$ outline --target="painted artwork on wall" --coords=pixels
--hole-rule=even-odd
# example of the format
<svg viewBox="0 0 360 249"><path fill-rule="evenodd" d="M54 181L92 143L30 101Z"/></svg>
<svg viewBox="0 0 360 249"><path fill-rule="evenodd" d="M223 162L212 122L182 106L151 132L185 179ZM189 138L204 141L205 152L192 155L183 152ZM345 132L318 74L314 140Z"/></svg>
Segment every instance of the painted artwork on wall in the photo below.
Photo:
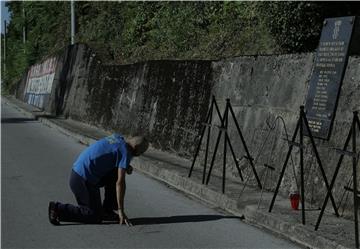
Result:
<svg viewBox="0 0 360 249"><path fill-rule="evenodd" d="M28 74L26 82L25 99L27 103L38 107L43 109L51 93L52 88L54 79L57 62L57 57L52 57L39 64L32 66L28 72Z"/></svg>

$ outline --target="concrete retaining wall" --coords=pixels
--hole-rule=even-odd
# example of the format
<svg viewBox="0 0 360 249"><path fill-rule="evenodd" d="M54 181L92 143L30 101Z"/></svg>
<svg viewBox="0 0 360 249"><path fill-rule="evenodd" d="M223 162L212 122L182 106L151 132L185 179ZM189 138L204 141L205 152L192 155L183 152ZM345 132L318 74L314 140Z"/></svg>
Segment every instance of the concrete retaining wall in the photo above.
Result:
<svg viewBox="0 0 360 249"><path fill-rule="evenodd" d="M94 55L81 48L74 56L76 61L80 58L79 62L75 62L76 67L70 67L65 80L60 85L65 86L62 91L64 98L62 103L58 105L58 113L70 118L96 125L105 129L121 132L125 134L145 134L150 138L154 146L161 149L180 152L188 152L195 139L200 123L204 118L212 88L210 61L152 61L130 65L116 66L102 65Z"/></svg>
<svg viewBox="0 0 360 249"><path fill-rule="evenodd" d="M54 87L49 104L44 108L50 113L89 123L108 130L119 131L125 134L145 134L151 139L152 145L156 148L173 152L191 158L197 145L201 122L205 122L206 112L212 96L214 94L223 112L226 97L230 99L250 151L255 160L259 176L263 176L262 180L266 180L266 189L274 189L288 147L284 139L287 132L291 136L298 117L299 106L304 104L314 59L314 54L283 55L275 56L253 56L234 58L218 61L151 61L129 65L113 66L103 64L89 48L84 45L77 45L67 48L63 55L59 56L54 82ZM352 111L360 108L360 57L351 57L346 72L332 134L330 141L317 140L327 177L331 179L338 157L330 147L342 147L351 122ZM307 196L309 201L322 202L325 191L324 184L311 152L309 145L306 150L306 172ZM296 190L294 175L299 173L299 159L296 149L282 183L283 194ZM338 179L335 191L337 200L343 193L343 188L350 176L350 160L346 160ZM229 134L238 158L244 156L244 150L231 119L229 123L230 129ZM249 184L255 184L249 166L244 159L239 162L244 173L250 177ZM223 148L221 142L214 170L219 173L221 169ZM230 153L228 153L228 161L233 177L237 177ZM273 173L264 171L263 163L271 164L276 169ZM210 150L212 151L217 133L217 128L213 128ZM214 114L213 123L220 123ZM17 96L23 87L19 84ZM201 150L199 163L204 154Z"/></svg>
<svg viewBox="0 0 360 249"><path fill-rule="evenodd" d="M214 87L213 92L217 98L222 101L223 107L225 98L230 98L234 108L239 123L252 154L255 159L259 175L264 176L262 180L267 182L266 187L274 190L279 172L283 165L288 148L287 143L283 140L286 136L285 127L290 138L298 120L299 106L305 103L309 80L311 75L314 58L314 54L301 54L297 55L266 56L234 58L213 63L214 81ZM360 57L350 57L342 88L331 139L327 141L315 139L329 183L333 175L339 155L332 148L342 148L349 130L353 115L352 111L360 109ZM326 188L308 139L306 139L305 160L305 178L307 199L315 205L323 200ZM297 148L292 155L294 166L289 162L282 185L282 192L287 193L296 190L299 183L299 154ZM334 191L336 200L340 200L344 193L344 185L348 184L352 172L350 158L346 158L338 176ZM232 128L229 136L233 139L234 147L238 149L240 157L245 153L234 125L229 124ZM242 167L250 176L250 181L254 184L253 176L247 163L242 159ZM270 171L266 172L262 165L266 163L276 168L275 174ZM230 155L228 155L228 162L234 164ZM233 176L238 174L233 165ZM297 185L294 179L294 171L297 176ZM221 166L222 157L220 155L218 162ZM351 205L350 197L347 204ZM219 148L220 154L223 148Z"/></svg>

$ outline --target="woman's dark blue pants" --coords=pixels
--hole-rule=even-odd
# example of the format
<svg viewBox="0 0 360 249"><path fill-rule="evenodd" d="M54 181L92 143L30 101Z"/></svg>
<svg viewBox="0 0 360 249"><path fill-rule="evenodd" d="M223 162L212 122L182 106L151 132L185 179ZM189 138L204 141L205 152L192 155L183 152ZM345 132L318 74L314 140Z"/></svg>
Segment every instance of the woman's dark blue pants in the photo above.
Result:
<svg viewBox="0 0 360 249"><path fill-rule="evenodd" d="M70 187L79 205L65 204L57 202L57 209L60 221L88 223L101 223L104 212L117 209L116 191L117 169L113 170L103 178L100 181L96 186L86 181L74 171L71 171L70 180ZM104 196L104 203L101 202L100 187L105 187Z"/></svg>

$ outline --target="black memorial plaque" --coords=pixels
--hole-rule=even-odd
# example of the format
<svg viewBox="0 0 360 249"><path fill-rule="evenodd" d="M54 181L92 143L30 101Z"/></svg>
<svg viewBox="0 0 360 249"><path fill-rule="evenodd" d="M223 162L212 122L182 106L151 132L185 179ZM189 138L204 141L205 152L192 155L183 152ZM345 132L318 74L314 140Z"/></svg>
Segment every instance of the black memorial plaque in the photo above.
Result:
<svg viewBox="0 0 360 249"><path fill-rule="evenodd" d="M325 19L322 31L319 45L317 50L314 69L310 80L308 93L305 106L306 114L312 134L315 138L329 139L333 122L335 115L339 95L343 78L347 64L349 45L355 20L355 17L341 17Z"/></svg>

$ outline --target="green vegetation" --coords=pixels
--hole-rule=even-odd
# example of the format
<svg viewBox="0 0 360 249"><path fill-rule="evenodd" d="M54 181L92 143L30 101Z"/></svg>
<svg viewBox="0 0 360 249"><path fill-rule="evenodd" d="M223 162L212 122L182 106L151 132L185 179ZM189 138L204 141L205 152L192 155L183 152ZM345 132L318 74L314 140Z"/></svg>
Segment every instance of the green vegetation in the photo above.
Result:
<svg viewBox="0 0 360 249"><path fill-rule="evenodd" d="M327 17L355 15L360 15L360 2L215 2L201 2L76 2L77 28L76 41L87 44L94 49L102 60L109 64L121 64L147 60L166 59L217 59L234 56L260 54L291 53L314 51L318 42L323 19ZM28 66L52 54L59 52L70 43L70 2L33 2L29 1L19 2L12 1L6 3L11 12L11 21L8 27L6 56L6 72L2 72L4 82L3 90L10 89L14 82L18 81ZM23 42L23 26L26 26L26 43Z"/></svg>

